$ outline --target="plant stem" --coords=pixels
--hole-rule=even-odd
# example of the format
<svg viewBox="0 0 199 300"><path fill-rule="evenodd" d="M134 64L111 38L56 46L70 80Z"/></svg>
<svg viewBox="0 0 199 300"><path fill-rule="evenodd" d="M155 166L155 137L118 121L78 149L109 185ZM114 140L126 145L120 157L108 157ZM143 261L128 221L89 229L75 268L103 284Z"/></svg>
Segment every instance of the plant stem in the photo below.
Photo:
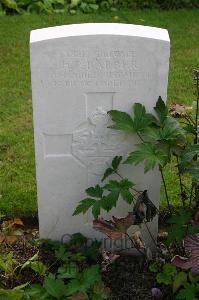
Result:
<svg viewBox="0 0 199 300"><path fill-rule="evenodd" d="M160 168L161 176L162 178L164 187L166 199L167 201L167 205L170 213L172 216L172 211L170 206L168 194L165 180L163 173L163 171L161 167Z"/></svg>
<svg viewBox="0 0 199 300"><path fill-rule="evenodd" d="M142 194L143 192L144 191L139 191L134 188L130 188L134 191L132 192L136 192L138 194ZM117 171L115 171L116 176L117 175L122 179L124 179L124 177Z"/></svg>
<svg viewBox="0 0 199 300"><path fill-rule="evenodd" d="M137 134L140 139L144 144L145 142L141 135L139 135L141 134L137 132Z"/></svg>
<svg viewBox="0 0 199 300"><path fill-rule="evenodd" d="M197 144L198 142L198 123L199 107L199 70L195 70L194 74L196 75L196 79L195 77L196 83L197 97L196 102L197 102L196 107L196 111L195 126L196 135L195 133L195 139L194 143Z"/></svg>
<svg viewBox="0 0 199 300"><path fill-rule="evenodd" d="M196 99L196 109L195 126L195 135L194 144L198 144L198 123L199 107L199 70L194 70L194 80L196 80L196 90L197 94ZM195 187L195 197L196 207L199 208L199 185L198 183ZM197 162L198 157L196 154L195 159Z"/></svg>
<svg viewBox="0 0 199 300"><path fill-rule="evenodd" d="M151 239L153 242L155 246L156 248L157 246L157 244L155 239L151 233L151 232L146 221L144 221L144 223L149 234L151 238Z"/></svg>
<svg viewBox="0 0 199 300"><path fill-rule="evenodd" d="M183 187L182 178L180 173L179 164L179 158L176 154L177 164L178 174L180 186L181 196L182 203L183 205L184 210L185 208L185 202L183 198Z"/></svg>
<svg viewBox="0 0 199 300"><path fill-rule="evenodd" d="M193 192L194 188L193 183L191 187L190 197L189 204L189 209L191 206L193 196Z"/></svg>

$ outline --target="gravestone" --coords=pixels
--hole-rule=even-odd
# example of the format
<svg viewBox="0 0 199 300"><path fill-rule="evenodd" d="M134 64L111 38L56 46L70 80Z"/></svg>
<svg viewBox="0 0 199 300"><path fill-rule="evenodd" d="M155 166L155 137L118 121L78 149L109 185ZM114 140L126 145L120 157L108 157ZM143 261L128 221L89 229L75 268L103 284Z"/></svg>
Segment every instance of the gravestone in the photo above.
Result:
<svg viewBox="0 0 199 300"><path fill-rule="evenodd" d="M35 147L36 159L37 193L38 199L40 237L60 240L64 235L78 232L82 233L88 237L101 239L104 235L92 229L92 216L90 212L83 216L72 216L73 212L79 201L85 198L85 189L98 183L104 171L115 155L121 155L133 150L138 142L137 138L106 128L109 121L106 111L114 109L130 112L134 102L142 102L146 107L151 112L159 96L166 100L170 44L167 30L158 28L121 24L105 24L89 24L67 25L31 31L30 48ZM143 166L135 167L124 165L121 170L122 174L132 179L140 190L147 189L150 197L154 204L158 207L160 194L160 175L157 169L144 174ZM123 202L119 202L118 207L109 214L103 213L106 218L112 216L123 217L133 208ZM149 225L153 235L157 236L157 216ZM143 228L143 233L148 245L152 243L147 231Z"/></svg>

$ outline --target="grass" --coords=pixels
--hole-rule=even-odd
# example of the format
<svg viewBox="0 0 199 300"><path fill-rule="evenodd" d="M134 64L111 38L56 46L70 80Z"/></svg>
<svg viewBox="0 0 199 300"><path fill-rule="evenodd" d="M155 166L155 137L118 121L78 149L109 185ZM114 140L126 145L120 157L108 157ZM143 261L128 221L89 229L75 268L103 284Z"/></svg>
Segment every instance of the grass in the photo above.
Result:
<svg viewBox="0 0 199 300"><path fill-rule="evenodd" d="M93 22L118 22L138 24L161 27L169 30L171 41L171 55L168 94L168 103L174 102L191 104L194 98L193 92L192 73L193 68L199 67L199 45L198 43L199 31L198 21L199 17L199 11L195 10L186 11L186 10L165 12L155 11L132 11L122 11L98 14L69 16L67 15L52 15L48 16L42 15L4 16L0 16L0 64L1 68L0 77L0 183L0 210L8 215L30 215L35 214L37 209L36 198L33 133L32 122L31 94L30 85L29 56L29 36L30 30L44 27L74 23ZM165 174L168 184L173 205L178 204L178 190L176 173L174 171L175 166L172 163L167 169ZM165 200L163 196L161 201L163 208L165 205Z"/></svg>

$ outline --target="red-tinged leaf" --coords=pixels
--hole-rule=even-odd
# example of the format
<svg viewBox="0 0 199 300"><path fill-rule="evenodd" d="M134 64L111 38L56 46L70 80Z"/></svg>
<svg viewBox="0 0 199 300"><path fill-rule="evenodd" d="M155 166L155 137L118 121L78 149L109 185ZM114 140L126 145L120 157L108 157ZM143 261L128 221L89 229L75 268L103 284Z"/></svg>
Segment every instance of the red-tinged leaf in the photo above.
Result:
<svg viewBox="0 0 199 300"><path fill-rule="evenodd" d="M98 219L93 221L93 227L94 229L103 233L107 235L110 239L115 240L117 240L121 238L122 236L122 232L119 232L117 228L116 229L116 224L111 220L105 220L102 218L98 218Z"/></svg>
<svg viewBox="0 0 199 300"><path fill-rule="evenodd" d="M13 235L8 235L6 236L5 237L5 242L8 244L12 244L16 242L18 240L19 236Z"/></svg>
<svg viewBox="0 0 199 300"><path fill-rule="evenodd" d="M0 233L0 244L4 242L5 240L5 235L2 233Z"/></svg>
<svg viewBox="0 0 199 300"><path fill-rule="evenodd" d="M193 235L188 235L184 240L184 246L186 251L190 251L191 253L190 257L188 258L183 257L179 256L178 255L173 258L172 263L172 264L185 270L191 269L192 274L195 275L199 275L199 234L195 234Z"/></svg>
<svg viewBox="0 0 199 300"><path fill-rule="evenodd" d="M124 218L117 218L113 216L113 220L105 220L102 218L98 218L98 219L93 221L93 225L94 229L99 231L107 235L110 239L115 240L119 239L123 236L121 235L126 232L129 227L135 224L136 219L135 215L131 212L129 212L127 216Z"/></svg>
<svg viewBox="0 0 199 300"><path fill-rule="evenodd" d="M171 262L173 262L171 263L177 267L182 268L182 269L187 270L191 268L192 264L189 260L188 258L177 255L175 255L172 260Z"/></svg>
<svg viewBox="0 0 199 300"><path fill-rule="evenodd" d="M129 212L127 216L123 218L117 218L113 216L114 217L112 217L116 227L120 232L125 233L129 227L130 227L135 224L136 219L135 215L131 212Z"/></svg>
<svg viewBox="0 0 199 300"><path fill-rule="evenodd" d="M13 221L14 224L17 225L24 225L21 219L19 218L15 218Z"/></svg>

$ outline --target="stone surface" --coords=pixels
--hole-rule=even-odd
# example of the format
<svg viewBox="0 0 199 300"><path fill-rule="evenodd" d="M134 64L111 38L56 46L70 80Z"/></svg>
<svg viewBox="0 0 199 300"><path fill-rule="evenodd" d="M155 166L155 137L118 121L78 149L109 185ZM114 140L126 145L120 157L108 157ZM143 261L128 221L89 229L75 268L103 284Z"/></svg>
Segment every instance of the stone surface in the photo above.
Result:
<svg viewBox="0 0 199 300"><path fill-rule="evenodd" d="M40 236L44 238L61 239L63 235L81 231L85 236L101 238L105 236L92 229L92 213L71 217L78 202L85 197L85 189L98 183L106 167L115 155L121 155L133 149L138 140L123 133L107 128L108 118L106 112L112 108L130 112L133 103L141 102L151 111L160 94L165 101L166 97L170 45L167 31L163 29L123 24L82 24L80 25L69 25L35 30L31 32L30 49L34 126L36 161L37 187L38 197ZM140 189L147 189L151 198L155 205L159 206L160 182L160 175L157 169L144 175L143 167L124 166L121 172L134 180ZM103 214L107 217L114 215L124 217L132 208L120 201L118 207L109 214ZM149 225L155 236L157 233L157 218ZM148 244L152 244L145 229L143 227L143 233L147 238Z"/></svg>

